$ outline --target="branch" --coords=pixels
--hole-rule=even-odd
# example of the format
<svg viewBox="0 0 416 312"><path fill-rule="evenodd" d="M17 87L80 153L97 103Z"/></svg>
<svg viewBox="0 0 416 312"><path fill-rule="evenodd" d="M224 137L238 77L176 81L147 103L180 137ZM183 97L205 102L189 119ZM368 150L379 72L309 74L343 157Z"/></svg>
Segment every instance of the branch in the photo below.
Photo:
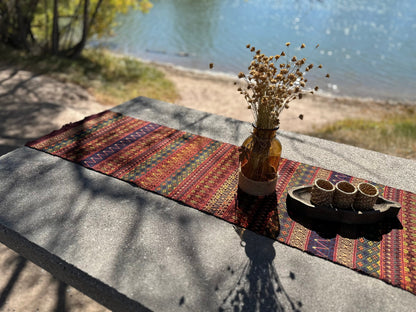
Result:
<svg viewBox="0 0 416 312"><path fill-rule="evenodd" d="M90 21L90 25L93 25L95 21L99 8L101 5L103 1L104 0L100 0L98 1L93 14Z"/></svg>

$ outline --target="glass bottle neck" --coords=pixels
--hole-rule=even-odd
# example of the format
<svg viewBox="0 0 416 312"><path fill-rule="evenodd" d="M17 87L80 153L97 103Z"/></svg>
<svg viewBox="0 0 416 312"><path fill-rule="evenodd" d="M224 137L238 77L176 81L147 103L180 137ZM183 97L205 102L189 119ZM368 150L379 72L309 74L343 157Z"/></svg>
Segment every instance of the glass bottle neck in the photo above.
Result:
<svg viewBox="0 0 416 312"><path fill-rule="evenodd" d="M253 134L257 136L265 138L267 137L272 138L276 136L276 133L278 129L278 127L273 129L260 129L253 126Z"/></svg>

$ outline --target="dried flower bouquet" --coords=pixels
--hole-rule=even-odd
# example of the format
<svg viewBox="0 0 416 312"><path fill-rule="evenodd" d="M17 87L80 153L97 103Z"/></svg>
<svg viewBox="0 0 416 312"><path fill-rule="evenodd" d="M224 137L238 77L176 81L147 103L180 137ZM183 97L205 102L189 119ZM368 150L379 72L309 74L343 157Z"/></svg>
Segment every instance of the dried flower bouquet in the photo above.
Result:
<svg viewBox="0 0 416 312"><path fill-rule="evenodd" d="M313 63L307 64L306 58L299 59L295 56L290 58L284 51L274 56L266 56L254 47L247 45L248 49L254 53L253 59L248 68L248 74L240 72L238 77L246 82L237 89L245 98L248 104L248 109L252 110L254 118L254 132L243 144L240 156L241 170L246 178L256 181L267 181L276 180L281 151L281 144L275 137L276 130L280 123L280 115L284 109L289 108L289 103L296 99L301 99L304 93L308 92L313 93L319 89L317 85L311 90L306 89L307 80L304 76L306 72L311 71L314 67ZM302 44L299 48L304 49L306 44ZM290 47L290 43L286 43L286 47ZM303 115L298 115L301 120ZM323 68L320 64L317 68ZM329 78L329 73L325 76Z"/></svg>
<svg viewBox="0 0 416 312"><path fill-rule="evenodd" d="M308 72L314 68L314 63L306 64L306 58L299 59L294 55L291 59L283 50L280 54L273 56L266 56L254 47L246 46L254 55L252 61L248 68L249 72L247 75L242 72L239 73L238 77L245 80L245 85L237 89L243 94L248 104L248 108L252 110L253 112L255 126L262 129L271 129L279 126L279 116L283 110L289 108L289 103L297 98L301 99L303 94L307 92L313 93L319 89L316 85L313 90L305 90L308 81L304 76L305 72ZM285 62L278 63L284 57L286 57ZM302 44L299 48L304 49L306 44ZM291 43L287 42L285 46L289 47ZM317 67L322 69L322 64ZM329 77L328 73L325 77Z"/></svg>

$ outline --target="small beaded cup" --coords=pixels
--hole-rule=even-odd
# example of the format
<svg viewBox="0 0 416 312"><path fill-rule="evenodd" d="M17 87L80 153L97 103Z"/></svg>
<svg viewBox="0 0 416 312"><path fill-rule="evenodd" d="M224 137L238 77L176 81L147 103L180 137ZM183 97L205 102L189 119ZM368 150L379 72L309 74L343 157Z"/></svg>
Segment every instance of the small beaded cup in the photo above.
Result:
<svg viewBox="0 0 416 312"><path fill-rule="evenodd" d="M352 209L352 205L354 202L357 191L356 187L350 183L346 181L341 181L336 184L335 189L333 201L333 203L336 207L340 209L344 209L348 210Z"/></svg>
<svg viewBox="0 0 416 312"><path fill-rule="evenodd" d="M358 188L357 194L354 201L354 209L364 211L371 210L375 204L377 200L379 193L378 189L374 186L368 183L363 182L359 184L357 188Z"/></svg>
<svg viewBox="0 0 416 312"><path fill-rule="evenodd" d="M334 185L329 181L322 179L316 179L312 188L311 195L311 203L317 206L325 205L328 206L333 203L332 202L335 189Z"/></svg>

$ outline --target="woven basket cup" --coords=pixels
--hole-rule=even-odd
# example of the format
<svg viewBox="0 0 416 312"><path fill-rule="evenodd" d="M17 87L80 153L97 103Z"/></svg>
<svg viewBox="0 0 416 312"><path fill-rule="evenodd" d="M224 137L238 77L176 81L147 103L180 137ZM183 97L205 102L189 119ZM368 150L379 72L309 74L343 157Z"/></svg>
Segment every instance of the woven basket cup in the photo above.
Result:
<svg viewBox="0 0 416 312"><path fill-rule="evenodd" d="M355 199L355 197L357 193L357 189L355 186L350 183L346 181L341 181L336 184L335 189L334 197L333 199L333 203L337 208L342 209L350 210L351 209Z"/></svg>
<svg viewBox="0 0 416 312"><path fill-rule="evenodd" d="M312 188L311 195L311 203L317 206L321 206L324 205L328 206L332 204L335 187L330 181L322 179L316 179Z"/></svg>
<svg viewBox="0 0 416 312"><path fill-rule="evenodd" d="M363 182L358 185L357 189L358 189L356 197L354 201L354 208L357 210L367 211L368 210L372 210L377 200L379 193L378 189L374 186L368 183Z"/></svg>

